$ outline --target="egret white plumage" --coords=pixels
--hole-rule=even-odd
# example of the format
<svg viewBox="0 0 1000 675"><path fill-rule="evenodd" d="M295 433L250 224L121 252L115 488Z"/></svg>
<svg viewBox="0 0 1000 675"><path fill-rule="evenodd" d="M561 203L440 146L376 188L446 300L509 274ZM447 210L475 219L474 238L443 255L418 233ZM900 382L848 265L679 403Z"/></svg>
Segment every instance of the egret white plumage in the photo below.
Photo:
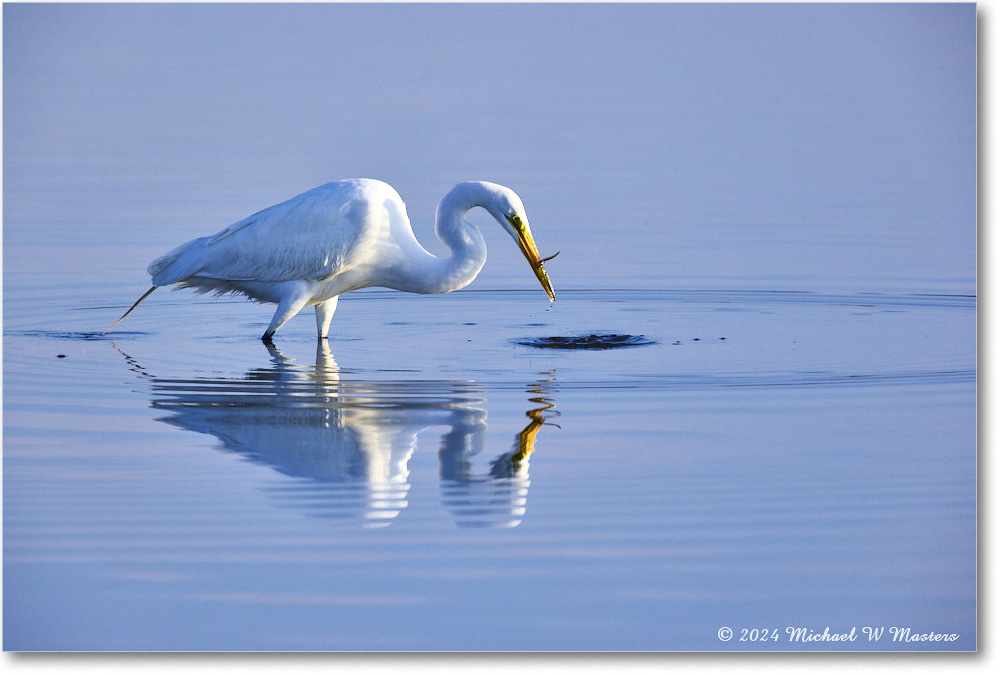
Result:
<svg viewBox="0 0 1000 675"><path fill-rule="evenodd" d="M370 179L356 179L328 183L234 223L213 236L194 239L175 248L149 265L153 286L105 332L110 331L157 287L175 284L202 292L242 294L253 300L279 305L262 339L268 342L279 328L306 306L315 306L318 338L326 338L340 294L367 287L385 287L415 293L443 293L463 288L474 280L486 262L486 244L478 227L465 219L469 210L480 206L490 213L518 245L551 301L556 301L544 264L536 247L521 200L510 188L483 181L458 183L439 203L436 218L436 235L452 250L449 257L437 257L423 248L413 233L404 203L396 191L386 183Z"/></svg>

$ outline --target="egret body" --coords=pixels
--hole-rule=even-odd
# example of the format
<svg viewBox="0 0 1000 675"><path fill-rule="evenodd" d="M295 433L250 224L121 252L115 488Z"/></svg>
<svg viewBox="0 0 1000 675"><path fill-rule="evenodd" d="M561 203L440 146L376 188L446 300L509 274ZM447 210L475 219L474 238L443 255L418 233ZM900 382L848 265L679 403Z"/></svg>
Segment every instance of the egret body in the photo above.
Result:
<svg viewBox="0 0 1000 675"><path fill-rule="evenodd" d="M201 292L241 294L256 301L278 304L263 338L267 342L283 324L306 306L315 306L318 337L326 338L340 294L367 287L385 287L415 293L443 293L463 288L475 279L486 261L486 244L478 227L467 220L466 213L477 206L486 209L516 242L551 301L556 300L541 258L536 247L521 200L510 188L483 181L458 183L440 202L436 218L436 234L451 251L450 257L438 257L425 250L414 236L404 203L392 186L378 180L358 179L328 183L248 217L211 236L190 240L149 264L153 286L110 329L123 319L157 287L174 284Z"/></svg>

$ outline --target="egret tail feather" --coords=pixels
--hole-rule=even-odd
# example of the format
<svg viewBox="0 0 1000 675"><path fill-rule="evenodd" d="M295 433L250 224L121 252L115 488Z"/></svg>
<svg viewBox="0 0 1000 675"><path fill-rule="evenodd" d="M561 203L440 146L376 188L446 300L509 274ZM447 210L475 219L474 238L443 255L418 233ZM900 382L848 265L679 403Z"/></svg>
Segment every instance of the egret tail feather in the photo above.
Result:
<svg viewBox="0 0 1000 675"><path fill-rule="evenodd" d="M110 331L130 313L147 297L158 287L154 285L133 304L122 316L104 331L102 333L103 336Z"/></svg>

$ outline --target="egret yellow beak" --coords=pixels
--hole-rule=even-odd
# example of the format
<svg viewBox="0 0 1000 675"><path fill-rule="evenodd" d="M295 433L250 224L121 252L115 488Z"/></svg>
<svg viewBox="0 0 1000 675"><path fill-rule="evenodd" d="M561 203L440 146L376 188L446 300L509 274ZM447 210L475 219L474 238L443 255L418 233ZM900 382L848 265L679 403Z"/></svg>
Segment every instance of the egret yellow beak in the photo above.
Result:
<svg viewBox="0 0 1000 675"><path fill-rule="evenodd" d="M533 240L531 232L526 223L522 221L514 222L511 218L507 218L517 233L517 242L521 251L531 265L536 276L551 301L555 302L555 296L541 257Z"/></svg>

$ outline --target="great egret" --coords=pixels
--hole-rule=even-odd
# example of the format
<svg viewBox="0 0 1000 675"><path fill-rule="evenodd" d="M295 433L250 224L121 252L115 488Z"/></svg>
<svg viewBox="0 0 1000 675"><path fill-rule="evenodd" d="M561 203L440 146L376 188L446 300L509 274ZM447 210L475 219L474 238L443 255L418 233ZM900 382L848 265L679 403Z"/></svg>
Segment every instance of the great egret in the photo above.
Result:
<svg viewBox="0 0 1000 675"><path fill-rule="evenodd" d="M426 251L415 238L402 199L390 185L373 179L355 179L328 183L234 223L213 236L194 239L175 248L149 265L153 286L104 333L111 330L159 286L175 284L202 292L242 294L253 300L279 305L262 339L269 342L276 331L305 306L314 305L319 339L326 338L340 293L376 286L418 293L441 293L461 289L475 279L486 261L486 245L479 228L466 220L467 211L478 206L487 210L514 239L552 302L556 300L543 262L536 247L521 200L510 188L483 181L458 183L439 203L436 219L436 234L451 250L451 257L440 258Z"/></svg>

